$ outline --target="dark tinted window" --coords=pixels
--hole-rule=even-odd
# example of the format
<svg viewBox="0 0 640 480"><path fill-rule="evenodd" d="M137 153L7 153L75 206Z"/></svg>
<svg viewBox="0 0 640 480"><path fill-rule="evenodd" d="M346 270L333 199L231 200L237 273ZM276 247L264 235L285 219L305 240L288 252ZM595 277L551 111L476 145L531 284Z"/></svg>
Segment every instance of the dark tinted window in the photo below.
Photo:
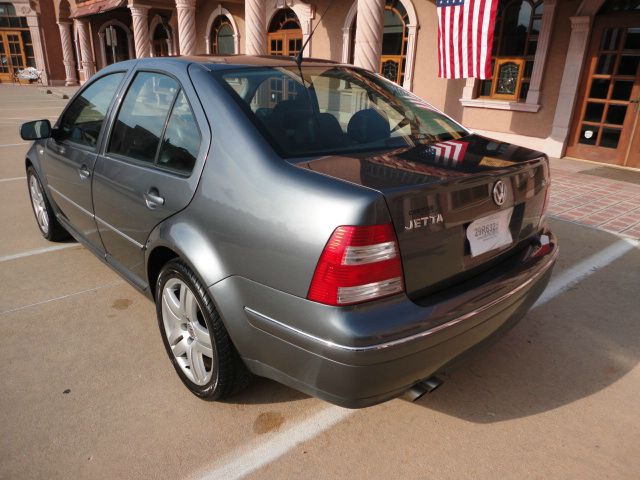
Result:
<svg viewBox="0 0 640 480"><path fill-rule="evenodd" d="M154 162L167 117L175 96L179 89L178 83L170 77L161 74L146 72L142 72L137 74L124 99L114 126L108 150L111 153L150 163Z"/></svg>
<svg viewBox="0 0 640 480"><path fill-rule="evenodd" d="M364 71L343 67L304 66L299 70L295 68L249 68L236 71L224 71L219 76L232 94L277 149L286 157L325 155L393 148L453 140L469 134L465 129L416 96L382 77Z"/></svg>
<svg viewBox="0 0 640 480"><path fill-rule="evenodd" d="M182 173L190 173L194 166L201 142L201 136L193 112L183 91L181 91L178 95L167 126L162 145L158 159L158 165L162 167L178 171Z"/></svg>
<svg viewBox="0 0 640 480"><path fill-rule="evenodd" d="M68 140L91 147L95 147L103 123L109 106L117 88L125 73L114 73L97 80L84 90L72 103L62 117L56 137L58 141Z"/></svg>

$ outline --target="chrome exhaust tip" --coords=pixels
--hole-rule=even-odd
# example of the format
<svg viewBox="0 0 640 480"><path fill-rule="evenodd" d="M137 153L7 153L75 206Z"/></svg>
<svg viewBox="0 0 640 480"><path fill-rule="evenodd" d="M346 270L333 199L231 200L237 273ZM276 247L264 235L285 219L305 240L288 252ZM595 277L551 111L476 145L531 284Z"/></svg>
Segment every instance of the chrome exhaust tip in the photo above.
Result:
<svg viewBox="0 0 640 480"><path fill-rule="evenodd" d="M412 402L416 401L426 394L431 393L444 383L437 377L433 376L425 380L418 382L408 389L402 397L403 398Z"/></svg>

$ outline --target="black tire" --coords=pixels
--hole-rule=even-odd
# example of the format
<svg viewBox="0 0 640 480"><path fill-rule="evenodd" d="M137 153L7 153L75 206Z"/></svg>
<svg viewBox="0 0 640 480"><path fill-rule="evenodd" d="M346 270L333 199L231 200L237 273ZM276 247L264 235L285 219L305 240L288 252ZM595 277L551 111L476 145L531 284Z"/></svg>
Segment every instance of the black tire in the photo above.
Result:
<svg viewBox="0 0 640 480"><path fill-rule="evenodd" d="M162 268L156 283L156 308L158 323L164 345L168 355L178 375L187 388L194 394L202 399L209 401L222 400L235 393L247 386L252 378L250 373L242 361L233 344L218 312L206 289L198 278L185 263L178 259L173 259ZM193 294L199 309L198 321L201 326L203 321L209 333L212 356L210 364L211 374L211 379L204 384L195 383L185 372L190 372L190 368L180 364L170 345L167 330L163 316L163 293L167 284L175 284L177 280L186 285ZM190 333L184 328L184 334L191 338ZM194 335L193 342L197 342Z"/></svg>
<svg viewBox="0 0 640 480"><path fill-rule="evenodd" d="M37 226L44 238L50 241L55 242L66 240L71 236L58 221L56 216L40 180L33 166L28 166L27 171L27 180L28 190L32 208L36 221ZM46 227L42 225L36 210L36 204L42 205L42 211L40 215L46 215L47 219ZM42 199L34 201L34 192L32 186L32 181L36 182Z"/></svg>

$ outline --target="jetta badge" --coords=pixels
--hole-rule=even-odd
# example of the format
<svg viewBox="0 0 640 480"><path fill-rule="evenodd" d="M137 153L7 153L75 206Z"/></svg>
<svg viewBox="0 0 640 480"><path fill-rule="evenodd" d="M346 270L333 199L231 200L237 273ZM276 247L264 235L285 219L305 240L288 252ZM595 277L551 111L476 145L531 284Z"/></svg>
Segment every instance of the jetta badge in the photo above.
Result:
<svg viewBox="0 0 640 480"><path fill-rule="evenodd" d="M506 185L503 181L499 180L494 184L493 191L493 198L496 205L501 206L504 204L507 196L507 189Z"/></svg>

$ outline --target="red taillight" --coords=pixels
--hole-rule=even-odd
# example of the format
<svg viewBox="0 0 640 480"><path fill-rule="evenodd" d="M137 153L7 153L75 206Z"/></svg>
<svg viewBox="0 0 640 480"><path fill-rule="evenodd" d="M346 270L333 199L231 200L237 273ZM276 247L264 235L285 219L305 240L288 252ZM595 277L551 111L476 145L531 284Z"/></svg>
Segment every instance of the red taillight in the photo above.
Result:
<svg viewBox="0 0 640 480"><path fill-rule="evenodd" d="M538 239L538 244L534 249L532 254L532 258L537 258L542 257L550 253L553 249L553 245L550 241L550 236L543 234Z"/></svg>
<svg viewBox="0 0 640 480"><path fill-rule="evenodd" d="M404 290L402 265L395 233L391 224L369 226L340 226L332 234L321 255L312 280L308 295L309 300L335 306L355 304L396 294Z"/></svg>

